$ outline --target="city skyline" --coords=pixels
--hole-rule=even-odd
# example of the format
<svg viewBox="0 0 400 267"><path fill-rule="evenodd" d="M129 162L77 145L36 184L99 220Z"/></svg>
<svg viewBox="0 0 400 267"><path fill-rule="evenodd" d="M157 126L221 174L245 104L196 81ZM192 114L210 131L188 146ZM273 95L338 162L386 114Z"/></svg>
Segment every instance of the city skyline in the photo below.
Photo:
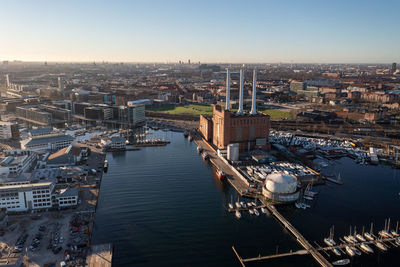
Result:
<svg viewBox="0 0 400 267"><path fill-rule="evenodd" d="M75 1L62 2L42 1L5 1L3 17L5 22L0 26L3 36L8 36L0 44L0 60L8 60L62 62L158 62L162 63L184 61L214 63L356 63L387 64L400 61L400 56L395 46L400 40L397 28L396 12L400 9L400 4L394 1L387 1L383 4L375 1L337 1L333 3L316 1L254 1L244 4L238 1L202 1L201 3L185 1L147 1L143 3L139 1L124 2L88 1L83 2Z"/></svg>

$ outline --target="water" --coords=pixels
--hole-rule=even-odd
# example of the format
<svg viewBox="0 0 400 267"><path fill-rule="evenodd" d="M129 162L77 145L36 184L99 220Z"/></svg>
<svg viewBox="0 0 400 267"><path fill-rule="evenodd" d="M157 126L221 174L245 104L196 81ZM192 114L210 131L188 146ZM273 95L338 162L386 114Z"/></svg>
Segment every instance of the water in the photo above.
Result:
<svg viewBox="0 0 400 267"><path fill-rule="evenodd" d="M272 217L261 213L259 217L242 214L242 219L238 220L226 211L226 205L233 195L234 202L238 196L230 186L219 181L212 166L202 161L196 150L195 144L187 142L182 133L163 132L157 131L152 138L170 139L172 143L164 147L149 147L136 151L113 153L108 153L109 171L103 177L98 207L96 214L93 243L97 244L110 242L114 244L114 266L240 266L231 248L233 244L243 258L274 254L278 246L280 252L301 249L290 234ZM292 207L279 208L282 212L303 234L310 241L316 240L321 244L324 237L328 235L330 226L335 223L335 234L348 234L348 225L369 226L370 221L379 222L374 229L382 228L385 217L399 218L399 204L400 180L397 172L386 167L378 166L362 166L354 164L350 159L344 159L335 163L332 170L340 170L346 185L317 187L321 192L309 210L298 210ZM353 266L374 266L378 265L395 266L394 256L399 250L392 249L388 253L359 257L352 262ZM259 266L267 264L271 266L318 266L310 256L296 256L253 264L247 266Z"/></svg>

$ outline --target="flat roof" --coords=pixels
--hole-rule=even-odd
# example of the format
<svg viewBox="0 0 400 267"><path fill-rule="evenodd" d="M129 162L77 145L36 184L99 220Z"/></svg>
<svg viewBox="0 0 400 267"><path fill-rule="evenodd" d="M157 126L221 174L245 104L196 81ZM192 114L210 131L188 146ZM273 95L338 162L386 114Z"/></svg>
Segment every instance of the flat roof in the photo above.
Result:
<svg viewBox="0 0 400 267"><path fill-rule="evenodd" d="M24 145L26 146L30 146L34 145L54 142L61 141L73 141L75 140L72 136L68 135L57 135L55 136L39 136L32 138Z"/></svg>
<svg viewBox="0 0 400 267"><path fill-rule="evenodd" d="M2 191L3 190L20 189L25 189L33 187L49 186L54 183L52 182L41 182L37 183L21 184L10 185L6 185L0 186L0 190Z"/></svg>

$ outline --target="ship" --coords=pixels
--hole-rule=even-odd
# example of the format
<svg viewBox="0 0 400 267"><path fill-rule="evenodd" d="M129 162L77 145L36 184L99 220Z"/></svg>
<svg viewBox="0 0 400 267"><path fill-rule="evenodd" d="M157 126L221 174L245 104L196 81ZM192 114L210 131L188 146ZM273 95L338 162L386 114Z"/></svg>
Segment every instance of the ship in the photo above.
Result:
<svg viewBox="0 0 400 267"><path fill-rule="evenodd" d="M218 169L216 172L217 173L217 177L221 180L226 178L226 174L222 171Z"/></svg>

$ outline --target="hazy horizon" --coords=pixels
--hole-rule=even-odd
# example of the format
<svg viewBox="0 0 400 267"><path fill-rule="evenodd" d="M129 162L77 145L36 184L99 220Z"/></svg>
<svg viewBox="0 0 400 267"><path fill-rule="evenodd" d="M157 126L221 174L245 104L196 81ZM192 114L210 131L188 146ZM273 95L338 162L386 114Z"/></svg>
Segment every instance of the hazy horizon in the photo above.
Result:
<svg viewBox="0 0 400 267"><path fill-rule="evenodd" d="M301 1L265 1L255 0L250 2L236 1L215 1L207 0L199 2L178 0L164 1L159 0L141 1L49 1L7 0L2 3L2 17L4 22L0 26L3 37L0 43L0 59L44 62L123 62L146 63L186 62L189 58L192 63L251 64L285 63L290 64L389 64L393 62L400 62L400 54L397 47L400 42L397 17L400 9L400 2L388 0L384 1L319 1L315 0Z"/></svg>

